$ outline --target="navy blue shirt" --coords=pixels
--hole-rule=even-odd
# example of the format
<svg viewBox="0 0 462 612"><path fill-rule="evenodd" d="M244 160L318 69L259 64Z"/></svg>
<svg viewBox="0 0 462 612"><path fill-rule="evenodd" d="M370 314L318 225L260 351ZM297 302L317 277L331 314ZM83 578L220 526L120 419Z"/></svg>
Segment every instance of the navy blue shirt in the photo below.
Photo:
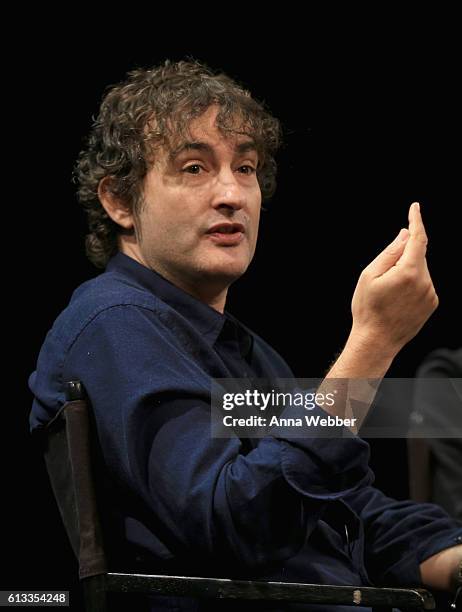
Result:
<svg viewBox="0 0 462 612"><path fill-rule="evenodd" d="M455 545L462 527L437 506L390 499L372 486L373 476L368 466L369 448L366 442L352 435L342 439L291 438L287 430L275 427L267 437L257 440L211 438L210 433L210 402L211 378L290 378L294 375L280 355L258 336L226 311L222 315L121 252L111 259L104 273L80 286L47 335L29 383L34 399L30 419L31 431L46 424L64 404L64 381L75 379L83 381L94 411L102 453L113 497L110 507L114 517L113 548L129 555L151 572L333 584L406 586L421 585L419 563L444 548ZM217 610L219 605L161 597L152 609L161 610L175 603L185 610ZM219 604L242 612L242 603ZM313 608L284 605L284 610Z"/></svg>

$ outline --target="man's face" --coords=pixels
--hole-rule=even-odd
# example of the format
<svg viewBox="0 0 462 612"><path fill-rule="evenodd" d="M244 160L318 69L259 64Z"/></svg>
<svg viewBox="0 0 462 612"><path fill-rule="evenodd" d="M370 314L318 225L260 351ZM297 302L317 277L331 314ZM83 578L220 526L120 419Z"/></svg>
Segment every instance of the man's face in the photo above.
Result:
<svg viewBox="0 0 462 612"><path fill-rule="evenodd" d="M144 205L135 222L138 230L138 246L141 262L180 286L208 285L212 287L227 286L244 273L253 257L256 245L261 204L261 193L256 174L258 158L256 149L245 146L253 143L248 136L239 135L225 138L214 125L218 106L211 106L203 115L192 121L190 128L192 140L173 157L164 149L157 153L155 164L146 175L144 183Z"/></svg>

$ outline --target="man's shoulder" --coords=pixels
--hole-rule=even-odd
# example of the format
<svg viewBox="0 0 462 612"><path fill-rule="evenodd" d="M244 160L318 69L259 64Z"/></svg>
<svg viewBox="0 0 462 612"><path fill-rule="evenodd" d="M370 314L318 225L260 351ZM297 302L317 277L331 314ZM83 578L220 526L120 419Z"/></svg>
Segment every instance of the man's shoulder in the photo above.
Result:
<svg viewBox="0 0 462 612"><path fill-rule="evenodd" d="M104 273L76 287L68 304L57 317L43 342L38 356L36 368L29 377L28 384L34 398L30 419L31 430L48 421L65 402L63 380L80 379L86 384L89 370L95 373L103 371L109 375L113 375L113 359L126 363L128 367L140 362L140 356L147 355L166 360L166 347L175 350L172 332L172 308L158 296L127 278L113 273Z"/></svg>
<svg viewBox="0 0 462 612"><path fill-rule="evenodd" d="M165 304L152 293L134 284L130 284L127 280L116 275L104 273L83 283L75 289L68 304L55 320L50 332L64 348L69 347L85 328L103 316L107 321L118 316L118 311L125 307L147 310L160 315L165 308Z"/></svg>

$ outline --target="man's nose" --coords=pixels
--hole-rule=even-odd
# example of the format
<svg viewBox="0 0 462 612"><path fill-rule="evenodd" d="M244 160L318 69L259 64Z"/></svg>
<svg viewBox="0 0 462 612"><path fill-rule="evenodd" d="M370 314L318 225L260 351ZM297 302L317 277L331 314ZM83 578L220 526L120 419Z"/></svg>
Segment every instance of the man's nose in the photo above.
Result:
<svg viewBox="0 0 462 612"><path fill-rule="evenodd" d="M213 205L215 208L224 207L237 210L245 206L246 198L243 188L239 184L235 177L228 173L217 181L216 193L214 199Z"/></svg>

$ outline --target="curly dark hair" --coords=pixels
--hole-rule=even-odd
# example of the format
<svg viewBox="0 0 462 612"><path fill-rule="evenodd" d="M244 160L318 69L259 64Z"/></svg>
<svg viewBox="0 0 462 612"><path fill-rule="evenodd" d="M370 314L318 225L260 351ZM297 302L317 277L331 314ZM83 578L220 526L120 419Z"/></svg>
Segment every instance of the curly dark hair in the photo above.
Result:
<svg viewBox="0 0 462 612"><path fill-rule="evenodd" d="M258 101L241 85L223 73L215 73L205 64L189 59L176 62L167 59L162 65L149 69L137 69L128 73L125 81L110 87L103 98L99 112L89 135L86 148L80 153L74 172L74 179L78 184L78 197L88 216L89 233L86 238L86 255L97 268L104 268L110 258L118 249L118 235L123 229L110 218L98 199L98 186L103 177L110 177L109 188L136 215L143 204L142 185L143 179L153 163L156 149L161 145L170 151L177 139L188 137L190 121L203 114L213 103L219 106L215 124L221 132L248 135L254 140L259 156L257 175L264 202L274 194L276 186L276 164L274 156L281 143L282 135L281 123L265 108L265 103Z"/></svg>

